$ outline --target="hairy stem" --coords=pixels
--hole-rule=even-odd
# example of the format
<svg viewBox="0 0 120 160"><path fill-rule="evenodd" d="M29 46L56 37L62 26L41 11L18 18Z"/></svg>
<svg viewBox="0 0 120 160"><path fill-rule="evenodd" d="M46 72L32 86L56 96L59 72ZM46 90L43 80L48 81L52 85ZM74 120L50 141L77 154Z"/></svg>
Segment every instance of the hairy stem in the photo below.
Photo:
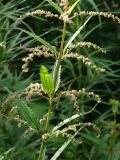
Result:
<svg viewBox="0 0 120 160"><path fill-rule="evenodd" d="M52 107L53 99L50 95L50 101L49 99L50 105L49 107L47 119L45 127L45 132L47 132L49 127L50 118ZM38 160L44 160L45 152L45 142L43 139L40 147L40 150Z"/></svg>

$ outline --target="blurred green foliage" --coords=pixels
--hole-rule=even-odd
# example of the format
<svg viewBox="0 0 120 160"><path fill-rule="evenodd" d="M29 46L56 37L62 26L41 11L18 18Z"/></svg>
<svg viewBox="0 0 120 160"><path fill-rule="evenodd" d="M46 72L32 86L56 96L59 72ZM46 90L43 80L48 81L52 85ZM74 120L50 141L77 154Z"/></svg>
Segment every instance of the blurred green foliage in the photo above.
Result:
<svg viewBox="0 0 120 160"><path fill-rule="evenodd" d="M91 22L77 38L76 42L83 40L95 42L106 48L108 52L105 56L100 55L92 50L88 50L84 48L78 51L83 53L99 66L103 66L108 69L109 72L105 75L98 74L93 72L82 64L75 61L71 62L68 60L63 63L64 69L63 67L62 83L61 88L75 88L79 89L83 87L90 89L100 94L103 100L103 103L98 105L95 111L86 116L81 117L79 120L85 122L93 121L101 130L101 134L99 138L95 138L93 130L85 129L80 135L80 140L83 140L83 143L79 145L72 142L61 156L59 160L120 160L120 82L120 29L120 25L114 23L108 20L97 17L92 20ZM27 76L21 72L21 59L27 54L24 48L28 46L31 47L39 44L25 35L20 31L15 28L15 23L18 17L28 11L36 9L49 9L53 11L55 10L49 5L43 1L41 3L39 0L33 1L26 0L26 1L13 0L9 1L2 0L0 3L0 42L4 42L7 48L3 49L0 49L0 101L1 105L8 96L22 92L31 82L39 81L39 65L45 63L49 68L53 64L52 60L43 60L45 59L36 60L30 67L30 72ZM27 127L26 125L18 126L18 122L13 119L18 116L15 111L11 114L11 103L1 108L0 123L0 160L35 160L38 152L40 143L37 136L29 132L26 137L24 133ZM44 36L44 38L54 44L59 45L62 28L62 24L55 20L51 21L51 20L46 21L45 19L38 17L33 17L25 20L21 25L23 27L33 31L37 34ZM86 10L105 11L114 13L120 16L120 4L119 0L96 0L98 1L90 0L82 0L75 9L77 11ZM67 100L63 100L58 108L55 105L55 113L54 113L51 125L56 125L56 123L69 117L73 111L72 104ZM42 117L47 112L47 104L43 101L41 102L39 98L35 97L29 104L30 109L37 115L38 119ZM50 159L50 158L58 148L62 145L65 140L64 138L57 138L51 140L48 144L47 155L46 159ZM83 21L83 17L76 18L76 22L68 27L67 37L73 34ZM81 112L87 108L90 108L95 104L85 101L80 97ZM31 73L31 71L34 71L34 79ZM74 2L71 0L71 4Z"/></svg>

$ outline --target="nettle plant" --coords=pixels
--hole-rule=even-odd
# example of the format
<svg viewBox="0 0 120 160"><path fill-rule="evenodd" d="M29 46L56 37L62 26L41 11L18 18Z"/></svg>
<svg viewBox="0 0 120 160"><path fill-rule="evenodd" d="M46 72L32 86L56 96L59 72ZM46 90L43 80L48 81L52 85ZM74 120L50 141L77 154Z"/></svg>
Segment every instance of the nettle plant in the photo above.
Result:
<svg viewBox="0 0 120 160"><path fill-rule="evenodd" d="M102 16L106 18L110 18L114 21L120 23L119 17L113 15L108 13L88 11L82 11L78 13L74 13L74 9L78 4L80 0L78 0L70 6L68 0L62 0L59 5L51 0L47 0L52 7L59 13L57 14L51 13L50 11L40 10L36 10L21 16L17 21L17 25L22 22L25 18L37 15L44 16L47 18L55 18L63 22L63 29L60 47L51 44L35 34L31 32L21 29L22 31L37 40L41 45L34 48L26 48L26 50L30 52L27 57L22 59L24 63L22 67L24 72L29 72L29 64L35 56L48 58L52 58L55 60L55 64L53 67L52 73L49 73L48 69L43 65L41 65L40 70L40 77L41 83L30 84L23 95L28 99L35 95L38 95L46 99L49 103L49 108L47 113L40 120L36 118L34 113L21 101L16 106L21 110L24 117L28 125L30 130L36 131L37 134L40 135L41 141L41 145L39 153L38 160L44 160L46 152L46 145L49 139L55 137L63 136L69 138L62 146L54 155L50 160L56 160L65 149L71 141L75 141L77 143L82 143L82 141L79 141L76 137L84 127L91 127L97 132L97 136L99 136L99 128L91 122L85 123L80 122L77 124L67 125L73 120L74 120L82 115L88 114L94 110L97 104L101 102L100 96L92 92L88 92L87 90L83 88L80 90L62 90L59 88L61 83L62 66L61 62L67 59L75 59L78 61L82 61L83 64L96 72L101 72L99 73L104 74L107 72L106 69L98 67L88 58L81 54L77 52L77 49L81 47L88 47L88 48L92 47L102 53L106 53L106 51L102 48L97 45L90 42L84 42L82 41L78 43L74 44L75 39L88 23L92 17L97 16ZM73 106L76 110L76 114L73 115L51 129L50 127L51 113L54 112L54 105L61 102L62 97L68 98L73 102ZM80 95L83 95L88 97L92 97L96 100L96 104L89 112L80 113L79 108L79 104L78 100ZM65 42L66 31L68 26L74 23L74 19L79 16L87 16L84 22L74 34Z"/></svg>

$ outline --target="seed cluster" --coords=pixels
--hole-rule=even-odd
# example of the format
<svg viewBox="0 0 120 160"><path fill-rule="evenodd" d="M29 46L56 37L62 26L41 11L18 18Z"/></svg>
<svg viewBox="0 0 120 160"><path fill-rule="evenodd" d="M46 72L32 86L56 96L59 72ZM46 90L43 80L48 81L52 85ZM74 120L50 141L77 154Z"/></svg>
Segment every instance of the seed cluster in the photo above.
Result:
<svg viewBox="0 0 120 160"><path fill-rule="evenodd" d="M86 17L86 15L93 16L102 16L106 18L111 18L112 20L118 22L116 23L120 23L120 18L112 14L103 12L99 12L89 11L82 11L78 13L75 13L73 17L69 18L72 19L77 16L85 15Z"/></svg>
<svg viewBox="0 0 120 160"><path fill-rule="evenodd" d="M100 68L95 65L91 62L89 58L84 57L83 55L79 55L79 53L70 52L69 54L64 55L64 58L74 58L78 60L78 61L81 60L85 65L90 67L91 68L97 70L95 71L103 72L103 74L106 70L104 68Z"/></svg>
<svg viewBox="0 0 120 160"><path fill-rule="evenodd" d="M68 48L67 53L69 53L72 49L80 47L86 47L91 48L91 47L99 51L100 52L105 53L106 55L106 50L105 50L99 46L93 43L89 42L80 42L76 44L70 44Z"/></svg>
<svg viewBox="0 0 120 160"><path fill-rule="evenodd" d="M32 53L28 54L28 57L22 59L22 60L24 63L22 66L23 72L28 72L29 68L28 67L30 61L33 61L34 56L42 57L40 56L42 56L46 58L52 57L53 59L54 56L50 51L48 48L43 45L39 46L38 46L34 48L26 48L26 51L28 51Z"/></svg>
<svg viewBox="0 0 120 160"><path fill-rule="evenodd" d="M82 141L78 141L75 137L78 133L79 134L82 129L86 127L93 127L93 128L97 133L97 137L99 137L100 133L100 129L94 124L89 122L87 123L81 123L83 122L76 124L72 125L68 125L70 126L63 128L65 129L55 131L51 133L45 133L42 137L43 140L46 140L50 138L57 137L61 136L66 137L70 140L72 140L77 143L80 144L81 142ZM71 134L72 133L74 134Z"/></svg>
<svg viewBox="0 0 120 160"><path fill-rule="evenodd" d="M43 90L41 84L37 83L33 84L32 83L26 88L25 92L25 96L28 101L32 96L38 95L41 96L43 95Z"/></svg>
<svg viewBox="0 0 120 160"><path fill-rule="evenodd" d="M22 127L20 126L25 125L28 123L22 119L21 118L19 115L16 115L16 117L14 117L14 119L17 123L18 121L18 127Z"/></svg>
<svg viewBox="0 0 120 160"><path fill-rule="evenodd" d="M67 3L67 1L65 0L61 0L59 4L60 6L61 7L62 7L65 12L67 8L66 9Z"/></svg>
<svg viewBox="0 0 120 160"><path fill-rule="evenodd" d="M24 15L20 16L21 17L17 20L16 24L18 25L20 23L26 18L31 16L40 15L40 16L43 15L47 18L49 17L52 18L54 17L59 19L59 15L57 14L53 14L52 12L43 10L36 10L34 11L25 13Z"/></svg>
<svg viewBox="0 0 120 160"><path fill-rule="evenodd" d="M61 14L59 18L61 20L70 24L71 22L72 24L72 20L70 20L69 16L66 12L62 14Z"/></svg>
<svg viewBox="0 0 120 160"><path fill-rule="evenodd" d="M23 135L26 139L28 136L28 134L33 133L37 134L36 133L38 134L35 129L30 126L28 126L28 127L25 131Z"/></svg>
<svg viewBox="0 0 120 160"><path fill-rule="evenodd" d="M19 98L25 93L18 93L18 94L10 96L4 101L0 107L4 110L4 106L8 104L13 100L17 98ZM3 112L4 112L4 111L3 110Z"/></svg>
<svg viewBox="0 0 120 160"><path fill-rule="evenodd" d="M70 90L66 91L63 91L59 93L58 94L56 98L55 99L56 102L59 102L61 97L67 97L74 103L73 106L76 110L77 112L78 115L80 111L79 110L79 106L78 97L82 94L88 97L92 97L91 96L95 98L99 104L101 101L101 99L99 95L94 93L95 92L90 92L86 91L86 90L84 87L83 89L76 91L78 90L74 90L68 91Z"/></svg>

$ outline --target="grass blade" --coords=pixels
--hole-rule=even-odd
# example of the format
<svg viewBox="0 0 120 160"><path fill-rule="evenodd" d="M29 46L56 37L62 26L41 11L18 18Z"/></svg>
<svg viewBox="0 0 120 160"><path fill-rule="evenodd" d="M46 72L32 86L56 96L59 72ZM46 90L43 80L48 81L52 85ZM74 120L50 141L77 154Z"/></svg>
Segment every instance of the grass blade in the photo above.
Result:
<svg viewBox="0 0 120 160"><path fill-rule="evenodd" d="M46 0L53 8L61 14L63 14L63 10L55 3L51 0Z"/></svg>
<svg viewBox="0 0 120 160"><path fill-rule="evenodd" d="M69 14L72 12L75 7L80 1L81 0L78 0L69 8L68 13Z"/></svg>
<svg viewBox="0 0 120 160"><path fill-rule="evenodd" d="M57 54L57 50L49 43L40 37L33 33L22 29L19 29L24 32L35 39L36 40L44 45L49 48L52 53L56 55Z"/></svg>
<svg viewBox="0 0 120 160"><path fill-rule="evenodd" d="M72 140L73 139L66 141L59 149L50 160L57 160L57 159L66 148Z"/></svg>
<svg viewBox="0 0 120 160"><path fill-rule="evenodd" d="M93 7L96 11L96 12L100 12L100 11L95 2L93 1L95 0L87 0ZM99 15L99 22L100 26L102 26L101 17Z"/></svg>
<svg viewBox="0 0 120 160"><path fill-rule="evenodd" d="M66 124L72 121L73 120L74 120L79 117L82 116L84 116L94 111L96 107L98 104L97 102L94 107L90 110L89 111L78 114L74 114L74 115L62 121L56 126L54 127L52 131L53 131L53 132L57 130Z"/></svg>
<svg viewBox="0 0 120 160"><path fill-rule="evenodd" d="M19 99L18 99L14 101L13 101L20 111L23 117L28 123L31 127L39 132L40 126L39 121L36 119L38 119L36 115L35 117L35 115L25 103L25 102Z"/></svg>
<svg viewBox="0 0 120 160"><path fill-rule="evenodd" d="M65 53L65 52L68 47L74 40L82 30L86 25L88 23L92 16L90 16L84 23L83 25L79 27L79 28L73 35L69 40L66 45L63 52Z"/></svg>
<svg viewBox="0 0 120 160"><path fill-rule="evenodd" d="M79 132L81 129L82 131L83 126L70 138L72 139L70 139L64 143L54 155L50 160L57 160L57 159L66 148L75 137ZM82 143L82 142L83 141L79 142Z"/></svg>

